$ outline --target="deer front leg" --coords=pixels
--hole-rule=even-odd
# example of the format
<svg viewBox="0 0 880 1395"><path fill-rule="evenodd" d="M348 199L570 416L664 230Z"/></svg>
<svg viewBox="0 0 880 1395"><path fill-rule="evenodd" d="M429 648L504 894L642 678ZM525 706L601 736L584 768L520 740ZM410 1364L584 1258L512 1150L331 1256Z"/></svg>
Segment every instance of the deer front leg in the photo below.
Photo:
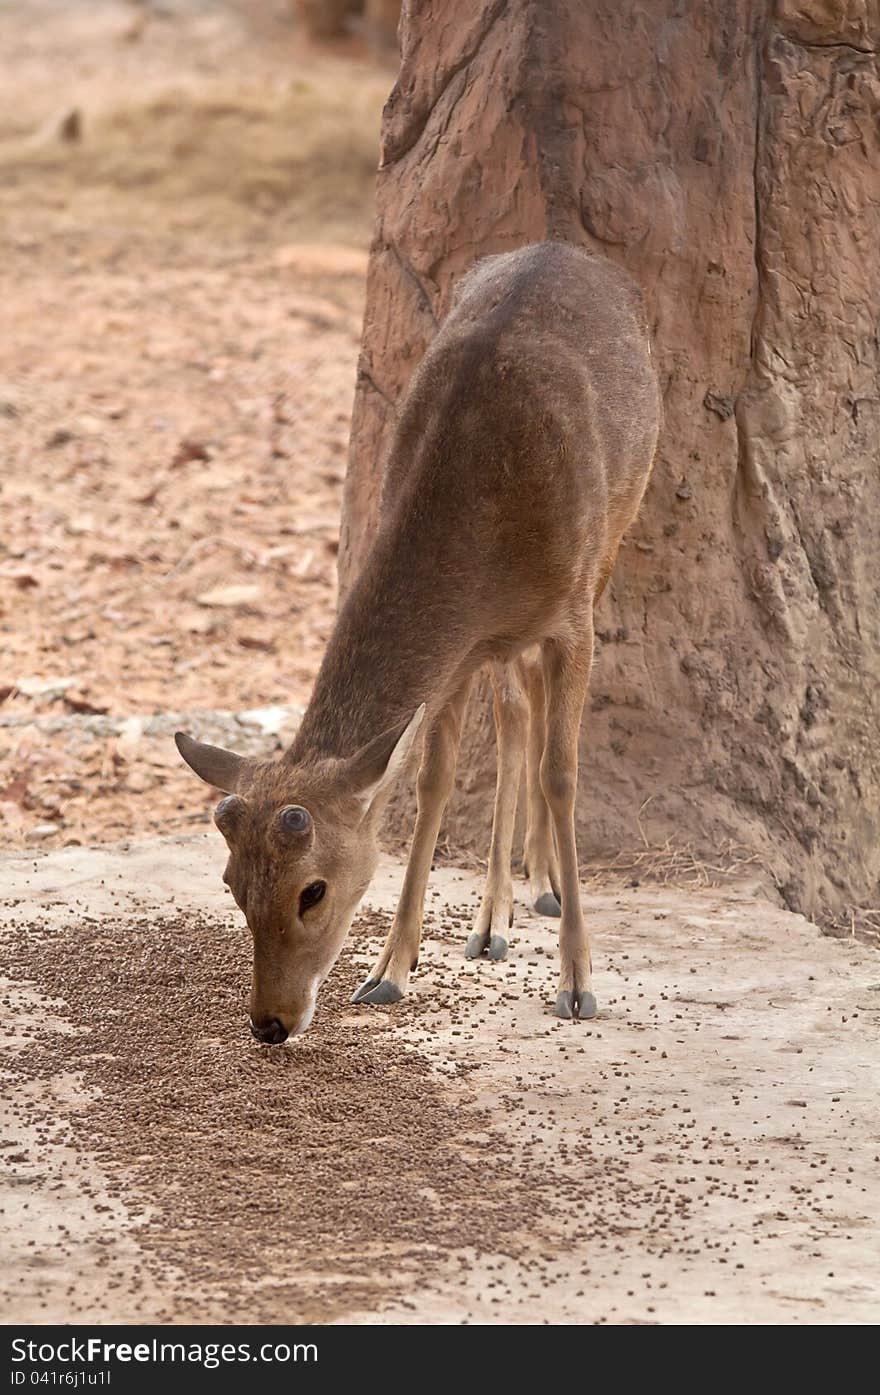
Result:
<svg viewBox="0 0 880 1395"><path fill-rule="evenodd" d="M493 702L497 741L497 782L489 860L484 892L473 930L467 941L465 952L467 958L476 958L487 952L491 959L504 959L508 946L507 936L513 919L513 894L511 872L511 858L517 799L525 747L528 706L524 687L522 666L518 663L492 666Z"/></svg>
<svg viewBox="0 0 880 1395"><path fill-rule="evenodd" d="M420 946L425 893L443 812L452 791L462 722L470 684L469 680L432 722L427 731L417 784L417 817L403 885L394 920L380 955L369 976L352 997L352 1001L382 1004L397 1002L406 992L410 972L417 966Z"/></svg>
<svg viewBox="0 0 880 1395"><path fill-rule="evenodd" d="M541 915L557 917L561 915L559 864L555 846L550 812L541 784L541 766L546 740L546 700L542 662L526 659L523 664L529 700L529 724L526 757L527 816L523 852L524 869L528 879L530 899L535 910Z"/></svg>
<svg viewBox="0 0 880 1395"><path fill-rule="evenodd" d="M575 829L575 805L578 769L578 735L592 665L593 633L592 621L576 642L554 640L546 641L543 648L544 677L547 696L547 738L541 766L541 783L554 822L561 877L560 970L556 1015L566 1019L576 1015L583 1019L594 1017L598 1008L592 991L590 946L581 903Z"/></svg>

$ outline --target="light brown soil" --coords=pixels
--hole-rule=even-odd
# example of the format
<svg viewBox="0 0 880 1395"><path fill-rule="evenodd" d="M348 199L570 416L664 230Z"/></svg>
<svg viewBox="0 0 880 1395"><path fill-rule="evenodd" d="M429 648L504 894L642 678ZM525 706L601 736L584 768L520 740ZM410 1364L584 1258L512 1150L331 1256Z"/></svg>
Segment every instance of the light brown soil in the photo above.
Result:
<svg viewBox="0 0 880 1395"><path fill-rule="evenodd" d="M149 20L128 4L38 3L0 8L5 100L0 122L0 171L4 209L3 334L0 338L0 497L5 525L0 543L0 720L98 712L119 715L301 703L309 691L335 607L338 518L359 335L380 107L394 74L349 44L313 51L275 4L174 4ZM38 832L48 845L190 826L209 798L185 772L168 740L135 751L103 738L77 744L28 723L0 727L0 840L15 845ZM81 140L67 143L57 135L58 118L71 107L81 114Z"/></svg>
<svg viewBox="0 0 880 1395"><path fill-rule="evenodd" d="M550 1014L555 980L555 927L518 905L511 956L505 964L468 963L461 953L480 887L474 875L443 868L433 877L423 957L408 999L388 1010L349 1006L347 997L374 957L400 882L401 866L386 861L307 1036L277 1049L256 1047L245 1028L248 942L220 882L221 838L209 836L0 859L6 987L0 1201L8 1257L0 1279L5 1320L298 1320L380 1322L834 1323L875 1321L880 1300L876 1094L880 999L876 954L854 940L830 941L801 918L766 905L746 886L686 893L667 888L590 891L585 900L593 930L600 1015L593 1023L561 1023Z"/></svg>

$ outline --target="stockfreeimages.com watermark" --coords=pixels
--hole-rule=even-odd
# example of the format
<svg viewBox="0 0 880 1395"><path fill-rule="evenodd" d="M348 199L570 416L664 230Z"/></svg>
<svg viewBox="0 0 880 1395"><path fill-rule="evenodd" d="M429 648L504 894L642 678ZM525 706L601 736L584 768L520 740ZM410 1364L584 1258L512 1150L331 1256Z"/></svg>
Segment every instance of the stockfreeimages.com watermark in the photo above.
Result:
<svg viewBox="0 0 880 1395"><path fill-rule="evenodd" d="M182 1342L164 1341L157 1338L135 1342L109 1342L101 1338L67 1339L54 1343L18 1338L11 1341L12 1385L28 1383L28 1366L87 1365L111 1366L118 1363L199 1365L210 1371L224 1364L318 1362L318 1351L315 1343L248 1343Z"/></svg>

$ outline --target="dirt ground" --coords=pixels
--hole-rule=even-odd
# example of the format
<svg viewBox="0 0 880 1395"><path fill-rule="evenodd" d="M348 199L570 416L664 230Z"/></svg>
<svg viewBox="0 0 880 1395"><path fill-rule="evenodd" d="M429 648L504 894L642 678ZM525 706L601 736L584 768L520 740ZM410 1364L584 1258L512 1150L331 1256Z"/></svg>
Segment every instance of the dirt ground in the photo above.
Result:
<svg viewBox="0 0 880 1395"><path fill-rule="evenodd" d="M511 955L505 964L465 962L461 951L480 886L473 874L444 867L433 878L424 955L409 998L392 1008L351 1007L347 996L370 966L403 870L387 859L306 1037L269 1050L251 1042L245 1024L248 940L221 886L222 845L217 834L0 859L7 978L0 1201L6 1254L1 1271L5 1320L698 1323L867 1323L877 1320L880 1287L876 1064L880 1023L880 969L875 952L854 940L829 940L802 919L767 905L749 885L688 893L660 887L593 891L585 899L595 935L600 1016L591 1023L562 1023L550 1015L555 974L554 928L519 905Z"/></svg>
<svg viewBox="0 0 880 1395"><path fill-rule="evenodd" d="M181 765L169 737L178 724L248 751L277 749L298 719L333 619L339 505L360 330L379 112L394 75L355 39L309 48L282 2L0 1L5 102L0 118L4 319L0 347L0 649L0 943L2 1018L0 1146L0 1310L5 1321L832 1323L876 1321L880 1288L876 1091L880 961L852 936L832 941L728 873L760 871L750 856L723 857L724 875L678 850L619 859L615 881L594 876L583 892L595 938L600 1017L580 1025L552 1017L556 927L520 906L506 964L467 963L461 953L480 889L475 872L442 865L432 877L425 952L409 998L390 1010L349 1004L389 920L403 869L387 858L306 1037L277 1048L256 1047L245 1028L249 938L220 882L221 840L206 825L211 798Z"/></svg>
<svg viewBox="0 0 880 1395"><path fill-rule="evenodd" d="M0 352L0 508L0 842L57 845L188 827L204 818L205 800L167 741L119 742L80 720L103 712L122 718L303 703L316 670L335 605L338 519L360 327L380 112L394 75L353 40L317 49L306 46L285 3L151 4L34 1L0 4L0 39L6 100L0 118L0 184L4 239ZM73 112L79 138L62 138Z"/></svg>

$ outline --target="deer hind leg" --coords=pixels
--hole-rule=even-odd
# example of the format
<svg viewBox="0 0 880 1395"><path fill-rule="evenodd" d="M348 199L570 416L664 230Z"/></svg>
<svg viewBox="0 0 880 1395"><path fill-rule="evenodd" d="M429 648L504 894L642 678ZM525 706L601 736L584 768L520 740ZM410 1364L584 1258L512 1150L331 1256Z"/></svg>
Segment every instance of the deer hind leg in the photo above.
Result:
<svg viewBox="0 0 880 1395"><path fill-rule="evenodd" d="M618 553L619 543L619 538L604 559L600 568L594 595L594 605L598 603L606 588L613 572Z"/></svg>
<svg viewBox="0 0 880 1395"><path fill-rule="evenodd" d="M417 784L417 816L402 890L392 925L380 955L368 978L355 992L351 1001L379 1004L397 1002L406 992L410 972L416 967L420 947L425 893L443 812L453 787L462 722L470 684L469 678L451 701L436 716L427 730Z"/></svg>
<svg viewBox="0 0 880 1395"><path fill-rule="evenodd" d="M561 915L559 868L550 810L541 785L541 766L546 740L546 701L543 668L540 660L524 659L523 666L529 701L529 722L526 758L527 816L523 853L524 868L529 884L529 894L533 907L539 914L556 917Z"/></svg>
<svg viewBox="0 0 880 1395"><path fill-rule="evenodd" d="M543 665L547 699L547 738L541 765L541 784L553 818L561 874L560 971L556 1015L565 1019L577 1015L583 1019L595 1016L597 1009L592 987L590 946L581 903L575 829L575 805L578 769L578 735L592 666L593 632L592 620L575 642L550 640L543 645Z"/></svg>
<svg viewBox="0 0 880 1395"><path fill-rule="evenodd" d="M511 872L511 859L516 809L526 738L528 708L522 665L518 661L508 664L494 664L491 671L494 696L494 712L497 740L497 779L492 834L486 883L482 900L465 952L467 958L476 958L486 952L491 959L503 959L507 952L507 937L513 918L513 894Z"/></svg>

